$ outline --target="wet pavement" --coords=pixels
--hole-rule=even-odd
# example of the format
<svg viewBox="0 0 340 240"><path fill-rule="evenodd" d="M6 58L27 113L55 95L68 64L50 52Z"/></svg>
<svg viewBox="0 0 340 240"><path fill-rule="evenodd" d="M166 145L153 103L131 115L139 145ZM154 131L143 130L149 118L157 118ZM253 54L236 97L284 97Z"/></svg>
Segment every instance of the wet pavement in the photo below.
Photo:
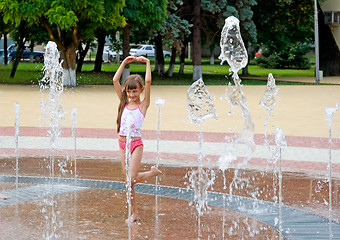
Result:
<svg viewBox="0 0 340 240"><path fill-rule="evenodd" d="M0 202L2 220L0 226L7 239L39 239L49 232L55 232L63 239L129 239L128 227L124 221L127 215L125 187L119 161L112 159L88 159L66 160L59 157L55 161L66 163L62 174L56 165L54 178L50 178L49 159L35 158L21 158L21 177L9 176L17 159L11 158L1 161L4 175L0 177L2 193L7 195L9 199ZM243 179L248 179L247 186L239 190L235 189L231 195L229 188L233 182L234 168L224 172L214 169L216 175L214 187L210 189L207 199L208 210L204 211L198 228L198 217L193 190L186 187L190 183L186 176L195 168L189 167L175 167L159 165L164 174L159 179L159 184L155 186L155 180L136 186L137 199L142 220L140 225L134 225L131 233L131 239L168 239L172 238L197 239L200 228L200 239L238 239L241 232L245 239L279 239L278 226L280 207L274 199L278 190L278 180L275 172L252 170L240 170L238 174ZM329 235L328 209L324 202L328 195L328 188L321 180L307 174L288 172L283 174L283 188L282 227L286 239L328 239ZM339 199L334 197L332 219L338 222L340 214ZM335 240L340 233L340 224L333 222L332 231ZM340 181L333 181L334 194L339 196ZM54 226L55 230L48 226L53 215L58 221ZM25 231L26 236L22 238L16 234ZM16 222L20 224L10 229L5 229ZM75 171L77 165L77 179L72 175ZM145 165L142 170L148 169L151 165ZM53 201L54 210L50 210Z"/></svg>
<svg viewBox="0 0 340 240"><path fill-rule="evenodd" d="M255 135L256 151L247 164L237 171L242 181L235 185L233 181L238 163L234 162L225 173L218 169L219 158L225 149L225 140L241 130L243 122L239 111L230 107L224 97L226 86L207 86L215 102L219 121L209 120L202 126L204 161L205 169L213 169L216 175L213 188L209 188L208 202L209 208L199 219L192 190L188 190L189 181L188 175L197 168L199 148L198 137L200 129L187 120L186 97L186 87L167 87L153 86L152 97L163 97L166 101L159 116L154 103L150 108L144 124L143 138L144 146L143 171L158 161L163 174L159 182L160 186L157 191L154 180L139 186L137 196L142 222L130 229L130 239L240 239L240 234L246 239L279 239L279 219L281 215L284 236L288 239L330 239L329 231L333 232L333 239L340 239L339 222L340 211L339 196L340 164L339 113L335 114L331 142L328 137L330 133L325 115L325 107L334 107L340 100L340 86L280 86L278 102L268 125L269 147L264 142L264 123L268 114L258 104L264 91L264 86L246 86L244 90L255 125ZM63 102L67 116L62 125L62 133L57 143L55 170L55 178L50 178L50 141L47 135L48 128L42 116L39 104L43 96L36 87L2 85L0 91L0 111L7 113L0 116L0 194L8 196L8 200L0 200L0 230L4 239L47 239L49 234L56 233L62 239L129 239L129 230L124 221L127 216L126 199L121 168L118 159L118 147L114 124L117 102L112 86L81 87L65 91ZM283 173L283 200L282 215L278 203L278 165L272 160L275 147L274 134L277 127L281 128L286 135L287 147L282 150L281 160ZM20 103L18 149L15 148L14 127L14 102ZM328 186L329 160L332 164L332 213L329 212L329 190ZM70 115L73 108L77 108L77 120L76 139L72 133ZM19 176L15 176L16 156L19 161ZM160 132L156 131L158 115L161 119ZM244 157L242 150L237 153L239 159ZM330 215L333 221L331 228L328 219Z"/></svg>

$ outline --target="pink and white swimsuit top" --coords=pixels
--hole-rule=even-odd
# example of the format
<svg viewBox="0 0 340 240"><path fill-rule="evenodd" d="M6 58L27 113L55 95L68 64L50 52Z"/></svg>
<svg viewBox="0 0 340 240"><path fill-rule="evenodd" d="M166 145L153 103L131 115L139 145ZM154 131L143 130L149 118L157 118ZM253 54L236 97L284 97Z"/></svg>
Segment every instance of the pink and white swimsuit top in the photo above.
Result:
<svg viewBox="0 0 340 240"><path fill-rule="evenodd" d="M141 111L139 105L135 108L133 109L129 109L126 104L121 117L121 122L119 135L122 136L126 136L128 135L128 131L131 131L131 137L141 137L141 129L144 118L144 114Z"/></svg>

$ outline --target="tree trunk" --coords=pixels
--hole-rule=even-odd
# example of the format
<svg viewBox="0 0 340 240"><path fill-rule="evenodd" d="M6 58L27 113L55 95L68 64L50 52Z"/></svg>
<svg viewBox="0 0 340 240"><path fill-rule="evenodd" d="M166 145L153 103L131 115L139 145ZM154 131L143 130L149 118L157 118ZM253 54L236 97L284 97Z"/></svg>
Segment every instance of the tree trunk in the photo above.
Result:
<svg viewBox="0 0 340 240"><path fill-rule="evenodd" d="M214 65L214 60L215 62L214 56L215 58L214 53L214 46L212 47L210 47L210 65Z"/></svg>
<svg viewBox="0 0 340 240"><path fill-rule="evenodd" d="M103 52L105 43L105 39L106 35L105 31L102 30L97 36L98 45L97 50L96 58L95 61L94 72L101 72L102 61L103 57Z"/></svg>
<svg viewBox="0 0 340 240"><path fill-rule="evenodd" d="M87 41L86 44L85 48L83 50L82 43L79 44L78 49L78 58L76 72L81 72L84 61L85 58L88 51L90 47L90 41Z"/></svg>
<svg viewBox="0 0 340 240"><path fill-rule="evenodd" d="M201 11L201 0L193 0L193 81L195 81L202 77L201 58L201 15L200 17Z"/></svg>
<svg viewBox="0 0 340 240"><path fill-rule="evenodd" d="M11 71L10 78L14 78L15 74L21 58L23 54L24 46L26 41L25 32L26 34L25 27L26 23L25 22L21 22L19 26L19 40L16 51L16 57L13 63L12 69Z"/></svg>
<svg viewBox="0 0 340 240"><path fill-rule="evenodd" d="M129 54L130 48L130 28L128 24L123 27L123 60L131 54ZM130 74L130 64L126 64L126 65L123 71L121 79L121 84L123 85L125 81L126 77L128 77Z"/></svg>
<svg viewBox="0 0 340 240"><path fill-rule="evenodd" d="M63 85L67 87L75 87L76 85L76 68L75 70L76 62L76 55L77 45L75 44L70 44L66 50L61 48L61 59L63 59L62 65L64 74L64 83Z"/></svg>
<svg viewBox="0 0 340 240"><path fill-rule="evenodd" d="M72 32L71 36L63 33L58 25L56 26L58 34L56 39L51 27L46 19L43 17L38 20L45 26L45 27L49 35L50 39L56 43L61 53L62 64L64 75L64 79L63 86L76 87L76 51L80 42L82 40L78 32L77 27L71 27L71 32Z"/></svg>
<svg viewBox="0 0 340 240"><path fill-rule="evenodd" d="M30 58L29 62L32 63L33 63L34 59L33 50L34 52L34 43L32 40L30 43L30 56L29 60Z"/></svg>
<svg viewBox="0 0 340 240"><path fill-rule="evenodd" d="M242 69L242 76L244 76L249 75L249 71L248 67L250 59L249 41L246 39L244 39L244 44L247 51L247 58L248 56L247 65L243 68Z"/></svg>
<svg viewBox="0 0 340 240"><path fill-rule="evenodd" d="M163 76L165 75L164 58L163 51L162 40L162 36L158 33L156 37L154 38L155 44L155 58L157 61L158 70L158 74L159 76Z"/></svg>
<svg viewBox="0 0 340 240"><path fill-rule="evenodd" d="M181 49L180 60L180 65L179 74L184 74L185 58L186 54L186 50L188 43L187 39L186 41L185 39L184 45Z"/></svg>
<svg viewBox="0 0 340 240"><path fill-rule="evenodd" d="M4 34L4 64L7 65L8 63L8 58L7 43L7 34L6 32L2 33Z"/></svg>
<svg viewBox="0 0 340 240"><path fill-rule="evenodd" d="M172 47L172 51L171 58L168 70L167 71L167 75L168 77L172 77L173 73L173 71L176 59L176 54L177 50L175 44L175 42L174 42Z"/></svg>

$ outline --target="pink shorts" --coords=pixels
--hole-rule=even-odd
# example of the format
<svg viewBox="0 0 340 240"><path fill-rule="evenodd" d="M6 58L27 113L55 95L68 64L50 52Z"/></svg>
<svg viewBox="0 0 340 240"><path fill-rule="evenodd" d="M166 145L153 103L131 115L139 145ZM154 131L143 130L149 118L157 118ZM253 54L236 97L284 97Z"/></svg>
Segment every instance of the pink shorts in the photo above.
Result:
<svg viewBox="0 0 340 240"><path fill-rule="evenodd" d="M143 142L141 138L140 139L132 141L131 140L130 152L133 153L136 148L140 146L143 146ZM124 150L126 149L126 142L122 141L123 140L118 139L119 145L120 148Z"/></svg>

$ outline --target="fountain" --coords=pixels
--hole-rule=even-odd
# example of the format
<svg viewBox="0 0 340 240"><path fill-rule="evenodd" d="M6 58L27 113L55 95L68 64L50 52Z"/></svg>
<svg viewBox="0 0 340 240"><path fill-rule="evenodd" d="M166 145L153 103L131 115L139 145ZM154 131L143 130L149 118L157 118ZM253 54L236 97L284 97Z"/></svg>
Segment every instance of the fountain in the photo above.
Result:
<svg viewBox="0 0 340 240"><path fill-rule="evenodd" d="M156 98L155 103L157 107L157 115L158 113L157 122L157 156L156 167L159 168L160 160L161 162L160 151L160 130L161 116L161 112L162 108L165 103L165 100L160 98ZM155 214L156 222L157 224L159 219L158 210L158 193L157 195L158 190L159 178L160 177L156 176L156 184L155 182L156 187L155 192L156 190L155 199L155 207L156 209Z"/></svg>
<svg viewBox="0 0 340 240"><path fill-rule="evenodd" d="M330 239L333 239L332 222L332 191L333 193L332 184L332 126L333 116L339 109L339 107L337 103L335 108L328 107L325 109L326 117L327 121L328 119L329 129L329 158L327 167L328 171L328 175L329 195L328 202L329 210L329 235Z"/></svg>
<svg viewBox="0 0 340 240"><path fill-rule="evenodd" d="M204 211L208 210L207 201L208 189L213 185L215 177L214 171L210 170L203 170L203 161L205 156L203 152L203 140L202 125L206 119L212 117L217 119L216 110L211 97L207 89L206 88L202 79L197 79L190 87L187 92L187 103L189 111L189 117L192 123L198 125L200 129L199 140L198 169L190 171L186 177L189 179L188 187L194 190L194 197L197 202L196 207L198 214L198 239L202 238L201 231L201 217Z"/></svg>
<svg viewBox="0 0 340 240"><path fill-rule="evenodd" d="M234 85L230 85L226 95L229 105L225 103L225 99L213 102L223 87L209 86L209 93L201 78L189 88L178 87L162 92L156 86L151 90L168 100L156 99L156 108L150 107L147 119L158 126L156 130L146 120L144 159L149 167L155 159L164 173L161 181L139 184L134 187L139 198L142 221L140 225L126 225L124 221L129 210L124 203L127 198L124 190L130 186L125 185L112 128L112 119L109 115L109 125L98 123L96 128L87 123L92 116L97 122L109 114L107 107L102 115L90 116L84 122L84 111L93 111L104 102L106 90L94 96L101 99L91 106L91 90L99 91L101 87L78 88L64 91L59 74L52 75L51 68L58 70L60 62L47 62L46 71L51 73L50 77L45 77L41 92L35 94L48 97L52 102L41 100L41 107L47 127L26 127L27 109L27 105L23 104L15 106L14 113L9 113L13 125L13 114L16 119L15 127L0 127L0 152L2 157L0 163L0 193L8 197L7 201L0 198L0 230L4 239L167 239L254 239L336 239L340 237L339 218L339 141L336 135L338 123L335 114L338 108L326 108L326 116L329 123L329 138L286 136L287 126L275 115L276 130L274 138L268 133L267 126L276 105L282 112L282 102L276 103L278 90L273 76L269 75L264 95L262 86L256 86L256 95L246 95L248 88L243 86L237 72L246 65L247 57L235 18L229 18L223 30L221 42L223 49L221 56L231 67ZM181 106L173 104L174 92L186 91L191 126L181 119ZM242 124L240 130L229 133L220 128L231 125L232 117ZM67 106L77 107L72 110L72 122L66 127L60 127L67 119ZM161 138L159 132L161 109L163 107L164 129ZM264 121L264 134L256 134L255 124L262 126ZM227 109L228 105L240 111L242 118ZM294 161L300 164L300 169L292 168ZM213 131L207 131L210 123L216 126ZM280 87L280 98L286 100L281 92L286 87ZM311 166L317 166L310 156L314 157L318 168L313 170ZM24 103L17 94L17 102ZM111 102L112 92L107 93ZM173 122L174 128L169 127L169 122ZM6 88L0 94L1 101ZM267 113L261 114L262 106ZM70 97L79 97L76 102ZM81 99L85 91L86 100ZM253 108L254 101L259 109ZM2 114L0 123L5 122ZM267 167L275 164L273 169Z"/></svg>

